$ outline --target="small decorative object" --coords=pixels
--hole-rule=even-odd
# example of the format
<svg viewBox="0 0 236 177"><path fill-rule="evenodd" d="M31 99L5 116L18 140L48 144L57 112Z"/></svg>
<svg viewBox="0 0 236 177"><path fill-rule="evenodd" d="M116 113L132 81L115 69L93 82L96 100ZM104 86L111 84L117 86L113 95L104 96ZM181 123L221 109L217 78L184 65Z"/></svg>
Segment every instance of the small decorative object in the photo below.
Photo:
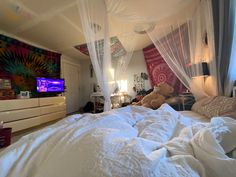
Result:
<svg viewBox="0 0 236 177"><path fill-rule="evenodd" d="M0 129L4 128L3 127L4 122L2 120L0 123Z"/></svg>
<svg viewBox="0 0 236 177"><path fill-rule="evenodd" d="M142 100L138 102L134 103L131 104L136 105L147 107L150 108L155 109L159 108L163 103L165 103L166 98L171 95L174 91L174 88L168 84L166 83L162 83L155 86L153 91L142 98Z"/></svg>
<svg viewBox="0 0 236 177"><path fill-rule="evenodd" d="M206 46L208 46L208 35L206 30L203 34L202 41L203 39L203 44Z"/></svg>
<svg viewBox="0 0 236 177"><path fill-rule="evenodd" d="M148 80L148 75L145 73L141 73L141 78L145 80Z"/></svg>
<svg viewBox="0 0 236 177"><path fill-rule="evenodd" d="M10 89L0 89L0 100L15 99L15 94L14 90Z"/></svg>
<svg viewBox="0 0 236 177"><path fill-rule="evenodd" d="M6 128L0 128L0 148L8 146L11 144L11 136L12 128L8 128L10 127Z"/></svg>
<svg viewBox="0 0 236 177"><path fill-rule="evenodd" d="M89 68L90 70L90 78L93 78L93 67L91 63Z"/></svg>
<svg viewBox="0 0 236 177"><path fill-rule="evenodd" d="M97 83L96 85L96 92L101 92L101 89L99 85Z"/></svg>
<svg viewBox="0 0 236 177"><path fill-rule="evenodd" d="M11 80L9 79L0 79L0 89L11 89Z"/></svg>
<svg viewBox="0 0 236 177"><path fill-rule="evenodd" d="M18 96L20 97L17 97L21 99L30 98L30 92L28 91L20 91L20 94Z"/></svg>
<svg viewBox="0 0 236 177"><path fill-rule="evenodd" d="M145 89L145 85L144 80L141 75L142 74L134 74L134 86L136 89L136 93L138 93L140 91Z"/></svg>

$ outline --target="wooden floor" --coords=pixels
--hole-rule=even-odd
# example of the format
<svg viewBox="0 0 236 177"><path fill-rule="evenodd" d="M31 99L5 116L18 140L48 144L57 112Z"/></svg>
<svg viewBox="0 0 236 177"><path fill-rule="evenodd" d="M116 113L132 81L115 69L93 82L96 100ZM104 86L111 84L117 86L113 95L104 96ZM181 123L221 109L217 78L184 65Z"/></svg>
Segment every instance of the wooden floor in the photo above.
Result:
<svg viewBox="0 0 236 177"><path fill-rule="evenodd" d="M52 121L41 125L39 126L33 127L22 131L16 132L12 134L11 143L12 144L19 140L20 138L26 135L36 131L42 129L47 126L51 125L60 120L62 119L60 119L58 120ZM6 148L0 148L0 152L5 149Z"/></svg>
<svg viewBox="0 0 236 177"><path fill-rule="evenodd" d="M26 135L36 131L42 129L47 126L51 125L58 121L62 120L63 119L59 119L57 120L53 120L55 121L48 122L39 126L33 127L22 131L16 132L12 134L11 143L12 144L19 140L22 137ZM65 115L67 116L75 114L79 114L82 112L78 111L70 114ZM5 148L0 148L0 153L3 149Z"/></svg>

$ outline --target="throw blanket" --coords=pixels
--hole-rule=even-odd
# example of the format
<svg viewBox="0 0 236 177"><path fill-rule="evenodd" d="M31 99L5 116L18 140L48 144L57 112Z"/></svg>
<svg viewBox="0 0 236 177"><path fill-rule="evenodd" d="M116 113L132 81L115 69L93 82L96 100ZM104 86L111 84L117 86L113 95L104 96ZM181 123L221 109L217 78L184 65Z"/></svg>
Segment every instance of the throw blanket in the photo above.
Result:
<svg viewBox="0 0 236 177"><path fill-rule="evenodd" d="M21 138L19 141L0 153L0 177L89 177L109 176L126 177L161 177L186 176L191 177L206 176L204 167L207 167L207 176L221 176L221 171L216 168L223 163L229 164L230 172L225 171L224 176L229 176L236 172L236 168L231 168L235 164L235 160L231 159L224 155L224 151L219 143L225 135L230 132L226 124L227 121L222 118L215 118L209 123L196 123L183 117L166 104L164 104L157 110L153 110L141 107L127 107L99 114L93 114L73 115L51 126Z"/></svg>

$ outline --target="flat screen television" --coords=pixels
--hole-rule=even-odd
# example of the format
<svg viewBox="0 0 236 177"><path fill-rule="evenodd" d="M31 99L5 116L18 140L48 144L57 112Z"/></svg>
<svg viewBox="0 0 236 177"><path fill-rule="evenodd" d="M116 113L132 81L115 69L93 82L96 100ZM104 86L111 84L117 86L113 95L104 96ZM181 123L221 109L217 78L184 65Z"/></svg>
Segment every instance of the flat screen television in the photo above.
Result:
<svg viewBox="0 0 236 177"><path fill-rule="evenodd" d="M51 92L58 93L64 92L64 79L58 79L50 78L46 78L38 77L37 79L36 77L37 85L37 92L40 93L47 93Z"/></svg>

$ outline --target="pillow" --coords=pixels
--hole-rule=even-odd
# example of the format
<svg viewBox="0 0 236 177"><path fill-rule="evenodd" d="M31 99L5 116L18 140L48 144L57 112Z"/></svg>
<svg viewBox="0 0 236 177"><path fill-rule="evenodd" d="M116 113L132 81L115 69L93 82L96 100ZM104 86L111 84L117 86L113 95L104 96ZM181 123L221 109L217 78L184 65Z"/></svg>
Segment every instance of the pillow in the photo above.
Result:
<svg viewBox="0 0 236 177"><path fill-rule="evenodd" d="M236 119L236 109L235 111L229 112L226 113L221 116L230 117L232 117L230 118Z"/></svg>
<svg viewBox="0 0 236 177"><path fill-rule="evenodd" d="M236 120L235 120L228 118L224 118L225 122L225 124L228 128L229 130L230 131L222 135L222 139L220 143L223 148L225 152L225 153L229 153L230 152L236 148L236 143L235 139L236 135Z"/></svg>
<svg viewBox="0 0 236 177"><path fill-rule="evenodd" d="M234 97L230 97L232 98L228 97L221 96L216 98L219 98L216 100L216 104L219 103L220 103L219 108L219 115L223 115L236 110L236 98Z"/></svg>
<svg viewBox="0 0 236 177"><path fill-rule="evenodd" d="M204 106L210 103L215 97L208 97L198 100L193 104L192 109L192 110L196 112L200 109L203 107L201 106Z"/></svg>
<svg viewBox="0 0 236 177"><path fill-rule="evenodd" d="M214 97L211 97L205 98L196 102L193 106L192 109L192 111L196 112L210 118L216 116L224 116L226 115L231 117L232 115L235 117L236 103L236 99L234 96L233 98L222 96L218 96Z"/></svg>
<svg viewBox="0 0 236 177"><path fill-rule="evenodd" d="M196 101L193 105L191 109L193 111L202 115L206 116L207 111L208 113L208 109L207 105L208 105L216 98L214 97L207 97Z"/></svg>

